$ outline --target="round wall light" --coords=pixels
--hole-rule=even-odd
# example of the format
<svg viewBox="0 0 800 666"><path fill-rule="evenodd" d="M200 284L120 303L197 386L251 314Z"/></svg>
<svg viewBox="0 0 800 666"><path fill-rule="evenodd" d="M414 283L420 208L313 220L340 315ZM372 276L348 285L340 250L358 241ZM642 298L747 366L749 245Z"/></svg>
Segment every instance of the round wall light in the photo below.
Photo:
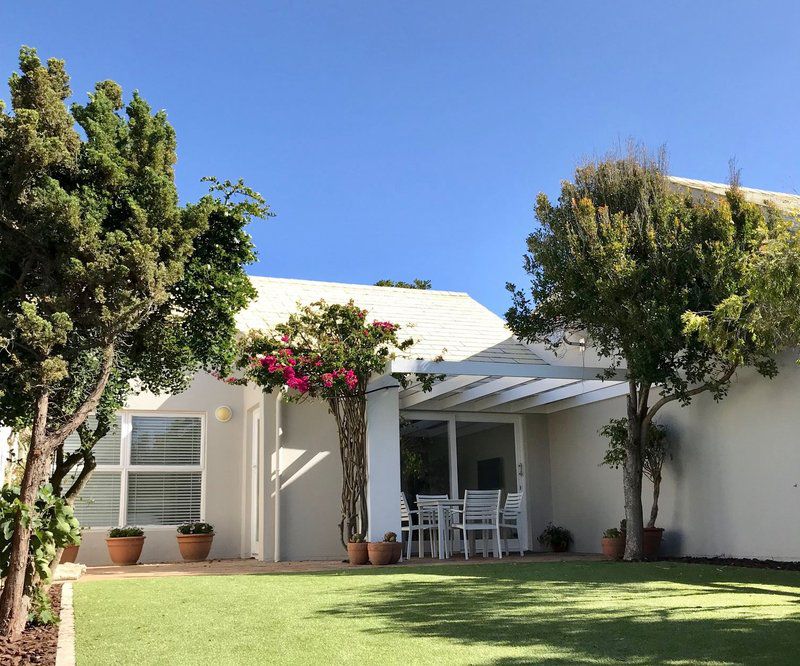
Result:
<svg viewBox="0 0 800 666"><path fill-rule="evenodd" d="M233 413L231 407L222 405L216 408L214 412L215 419L219 422L224 423L229 422L232 418Z"/></svg>

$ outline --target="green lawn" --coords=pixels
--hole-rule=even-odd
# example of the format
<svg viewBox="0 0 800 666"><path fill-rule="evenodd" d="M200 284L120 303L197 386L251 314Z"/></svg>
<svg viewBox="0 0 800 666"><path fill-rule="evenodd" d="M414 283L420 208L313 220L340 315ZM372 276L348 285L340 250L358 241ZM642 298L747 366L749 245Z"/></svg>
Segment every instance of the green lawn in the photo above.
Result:
<svg viewBox="0 0 800 666"><path fill-rule="evenodd" d="M356 569L332 573L170 578L77 583L75 588L78 664L263 664L274 663L341 664L442 664L600 664L620 662L640 664L800 664L800 573L702 565L570 562Z"/></svg>

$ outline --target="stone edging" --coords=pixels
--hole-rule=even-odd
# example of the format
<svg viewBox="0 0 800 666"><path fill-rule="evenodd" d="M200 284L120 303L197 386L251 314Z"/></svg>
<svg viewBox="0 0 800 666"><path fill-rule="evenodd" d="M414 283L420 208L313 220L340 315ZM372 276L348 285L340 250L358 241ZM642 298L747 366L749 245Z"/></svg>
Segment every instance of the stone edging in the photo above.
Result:
<svg viewBox="0 0 800 666"><path fill-rule="evenodd" d="M60 620L58 637L56 658L55 662L56 666L75 666L75 636L74 617L72 599L73 601L73 586L71 582L66 582L62 585L60 605Z"/></svg>

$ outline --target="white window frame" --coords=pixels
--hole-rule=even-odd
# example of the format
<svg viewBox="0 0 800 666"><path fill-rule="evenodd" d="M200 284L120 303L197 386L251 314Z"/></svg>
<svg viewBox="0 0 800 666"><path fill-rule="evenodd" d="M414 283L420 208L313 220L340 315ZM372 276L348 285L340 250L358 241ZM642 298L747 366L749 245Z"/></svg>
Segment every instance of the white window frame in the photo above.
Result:
<svg viewBox="0 0 800 666"><path fill-rule="evenodd" d="M120 418L120 465L97 465L95 472L112 472L120 474L120 495L118 524L114 526L96 526L92 529L106 529L127 525L127 514L128 474L134 472L201 472L200 521L205 521L206 509L206 416L205 412L136 410L123 410L119 412ZM201 423L200 456L199 464L193 465L132 465L130 461L132 428L132 420L134 416L149 417L186 417L199 418ZM178 525L140 525L138 526L149 531L168 530L173 531Z"/></svg>

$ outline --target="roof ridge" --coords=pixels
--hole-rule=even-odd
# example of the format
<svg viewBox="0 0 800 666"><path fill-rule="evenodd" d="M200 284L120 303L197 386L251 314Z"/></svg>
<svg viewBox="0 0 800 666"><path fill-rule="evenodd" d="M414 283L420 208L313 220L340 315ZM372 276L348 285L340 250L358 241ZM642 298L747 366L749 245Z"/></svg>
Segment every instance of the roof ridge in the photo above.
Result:
<svg viewBox="0 0 800 666"><path fill-rule="evenodd" d="M670 175L666 177L671 181L677 184L682 184L688 186L695 184L700 190L702 185L711 186L724 189L728 189L731 184L712 181ZM748 192L767 195L796 198L800 199L800 194L749 187L743 185L739 185L740 189Z"/></svg>
<svg viewBox="0 0 800 666"><path fill-rule="evenodd" d="M349 287L370 289L386 291L396 291L404 293L413 292L417 294L444 294L452 296L460 296L471 298L467 292L446 290L430 289L412 289L401 287L393 287L370 284L341 282L295 278L290 278L269 276L247 275L251 281L280 282L286 282L295 284L322 285L336 287Z"/></svg>

